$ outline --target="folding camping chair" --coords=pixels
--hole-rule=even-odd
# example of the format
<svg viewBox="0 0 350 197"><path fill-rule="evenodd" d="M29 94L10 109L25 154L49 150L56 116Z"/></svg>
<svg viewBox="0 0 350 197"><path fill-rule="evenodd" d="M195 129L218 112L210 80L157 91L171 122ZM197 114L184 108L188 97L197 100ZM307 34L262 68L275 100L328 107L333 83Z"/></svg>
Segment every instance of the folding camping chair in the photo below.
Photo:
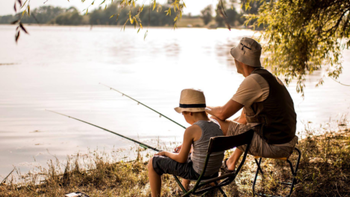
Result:
<svg viewBox="0 0 350 197"><path fill-rule="evenodd" d="M276 159L286 161L289 163L290 168L292 176L292 178L291 182L279 182L284 185L288 185L290 188L289 194L286 195L289 196L290 196L293 191L293 188L296 182L296 178L297 172L298 169L301 156L301 154L300 150L295 147L293 152L295 152L298 154L298 158L294 168L292 163L289 159L290 155L289 157L279 158L269 158L272 159ZM255 157L255 161L257 165L257 168L255 177L252 188L254 195L263 196L274 196L270 194L264 194L255 192L255 187L258 174L260 171L262 175L263 173L263 172L260 165L262 160L262 157L257 156L253 156ZM259 159L259 161L256 160Z"/></svg>
<svg viewBox="0 0 350 197"><path fill-rule="evenodd" d="M245 133L233 136L227 136L213 137L211 138L208 146L207 155L205 160L205 164L202 172L196 182L194 186L191 190L187 191L176 176L174 176L176 181L179 185L184 193L182 196L188 196L192 194L196 195L203 194L213 189L218 188L222 195L226 197L225 193L222 189L222 187L229 184L234 180L244 163L247 155L254 132L253 130L250 130ZM247 144L247 147L245 151L241 162L236 171L228 173L223 174L220 176L208 179L204 179L204 176L207 166L211 153L216 152L224 151L238 146L244 145ZM208 185L213 182L216 185Z"/></svg>

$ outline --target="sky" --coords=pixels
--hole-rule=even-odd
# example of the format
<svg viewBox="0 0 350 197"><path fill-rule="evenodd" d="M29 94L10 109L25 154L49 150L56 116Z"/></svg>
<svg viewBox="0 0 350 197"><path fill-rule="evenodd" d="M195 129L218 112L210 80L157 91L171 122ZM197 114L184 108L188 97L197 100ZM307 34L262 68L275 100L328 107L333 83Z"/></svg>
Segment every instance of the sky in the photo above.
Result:
<svg viewBox="0 0 350 197"><path fill-rule="evenodd" d="M67 8L73 6L75 7L82 12L84 12L82 11L88 7L89 7L89 10L93 10L94 8L98 8L98 5L104 0L95 0L95 2L94 6L90 7L88 6L90 5L93 0L85 0L84 4L81 0L30 0L30 4L31 10L41 6L46 5L58 6ZM204 9L207 5L212 4L214 8L215 6L219 0L185 0L186 7L183 11L184 15L185 14L191 13L192 16L196 15L200 15L200 11ZM14 4L15 0L0 0L0 16L3 15L15 14L14 8ZM146 3L150 1L151 0L139 0L138 2L142 3ZM162 3L166 2L166 0L157 0L157 2ZM109 2L112 0L108 0L105 2ZM22 0L23 3L26 0Z"/></svg>

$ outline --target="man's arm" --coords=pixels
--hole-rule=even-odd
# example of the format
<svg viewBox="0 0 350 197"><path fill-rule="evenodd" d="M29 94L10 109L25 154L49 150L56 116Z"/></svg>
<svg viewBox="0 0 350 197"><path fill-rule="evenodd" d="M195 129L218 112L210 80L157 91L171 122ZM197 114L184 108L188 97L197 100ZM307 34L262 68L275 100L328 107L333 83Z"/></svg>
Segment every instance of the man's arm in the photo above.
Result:
<svg viewBox="0 0 350 197"><path fill-rule="evenodd" d="M206 107L206 111L207 113L216 117L221 120L225 120L233 115L243 107L243 105L231 99L223 106L213 107Z"/></svg>
<svg viewBox="0 0 350 197"><path fill-rule="evenodd" d="M165 156L170 158L180 163L184 163L187 161L189 153L191 149L192 142L196 140L201 136L202 132L199 126L195 125L188 127L185 131L182 146L179 153L173 153L165 151L160 152L155 155L158 155Z"/></svg>

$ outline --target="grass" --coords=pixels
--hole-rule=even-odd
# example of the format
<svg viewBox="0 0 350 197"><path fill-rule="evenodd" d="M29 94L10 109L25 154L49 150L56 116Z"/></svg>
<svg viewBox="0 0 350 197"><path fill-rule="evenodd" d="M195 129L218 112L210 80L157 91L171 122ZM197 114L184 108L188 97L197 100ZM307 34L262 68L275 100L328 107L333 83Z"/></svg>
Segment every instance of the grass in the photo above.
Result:
<svg viewBox="0 0 350 197"><path fill-rule="evenodd" d="M67 161L63 164L56 160L50 160L47 168L41 168L35 173L31 172L24 175L19 175L18 180L12 178L7 180L6 184L0 185L0 196L64 196L64 194L79 191L87 194L92 197L95 196L150 196L150 190L147 173L147 167L148 159L154 152L144 152L137 149L136 151L138 155L137 159L129 162L121 161L116 162L108 160L109 156L107 153L92 152L87 155L77 155L73 157L68 157ZM315 130L307 130L307 136L296 145L302 151L302 156L298 171L297 180L292 196L350 196L350 131L346 124L342 123L340 128L336 131L329 131L322 135L314 136ZM288 169L287 163L272 159L265 159L262 165L265 175L259 177L256 189L260 192L264 192L272 194L285 194L286 190L282 189L277 183L278 180L287 179L290 175ZM252 156L248 156L245 165L233 184L224 187L225 192L230 196L252 196L252 183L255 175L256 165ZM178 187L172 176L166 175L163 178L163 183L162 196L176 196ZM292 155L290 160L295 161L296 156Z"/></svg>

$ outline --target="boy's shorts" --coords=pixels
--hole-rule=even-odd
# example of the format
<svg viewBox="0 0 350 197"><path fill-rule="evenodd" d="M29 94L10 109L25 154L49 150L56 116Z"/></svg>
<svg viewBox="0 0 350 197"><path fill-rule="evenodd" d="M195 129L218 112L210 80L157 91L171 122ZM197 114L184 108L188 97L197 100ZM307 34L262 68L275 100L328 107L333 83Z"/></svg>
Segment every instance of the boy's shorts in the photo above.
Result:
<svg viewBox="0 0 350 197"><path fill-rule="evenodd" d="M289 157L293 151L296 144L298 140L298 137L296 136L289 142L282 144L268 144L265 139L261 138L258 134L254 132L254 133L248 153L255 156L259 156L271 158L276 158ZM240 124L236 122L232 121L229 126L227 134L228 136L232 136L244 133L252 128L251 126L244 124ZM241 151L245 151L247 145L243 145L238 147Z"/></svg>
<svg viewBox="0 0 350 197"><path fill-rule="evenodd" d="M193 180L197 180L198 179L200 175L193 169L192 164L193 164L191 159L189 157L186 163L179 163L174 160L173 160L168 157L161 156L155 155L152 161L153 167L155 171L159 175L161 175L165 173L175 175L181 177L185 179Z"/></svg>

